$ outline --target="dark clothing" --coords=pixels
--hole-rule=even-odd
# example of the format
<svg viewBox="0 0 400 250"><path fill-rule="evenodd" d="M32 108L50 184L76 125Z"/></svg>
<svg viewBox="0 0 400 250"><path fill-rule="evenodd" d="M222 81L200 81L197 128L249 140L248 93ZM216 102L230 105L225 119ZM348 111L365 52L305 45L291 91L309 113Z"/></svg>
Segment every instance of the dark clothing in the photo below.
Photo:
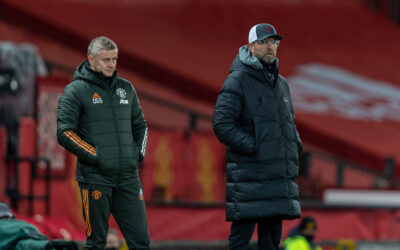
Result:
<svg viewBox="0 0 400 250"><path fill-rule="evenodd" d="M113 186L129 183L138 178L138 162L144 157L147 138L147 127L135 90L130 82L117 76L116 71L112 78L107 78L100 72L96 72L90 69L89 61L84 61L77 69L74 75L74 81L66 86L59 101L57 117L57 137L59 144L78 157L76 180L80 182Z"/></svg>
<svg viewBox="0 0 400 250"><path fill-rule="evenodd" d="M213 119L213 128L219 140L227 146L227 158L226 217L227 221L235 221L245 219L256 219L274 217L285 219L300 218L300 209L298 187L295 180L298 175L298 155L303 148L296 127L292 103L287 82L278 72L277 59L274 64L266 66L262 65L259 60L251 55L247 46L243 46L231 67L229 75L224 83L216 103Z"/></svg>
<svg viewBox="0 0 400 250"><path fill-rule="evenodd" d="M47 243L46 236L42 235L39 231L35 226L23 221L15 219L0 219L0 249L24 249L23 246L30 246L29 250L30 249L45 249Z"/></svg>
<svg viewBox="0 0 400 250"><path fill-rule="evenodd" d="M110 78L105 77L102 72L96 72L91 69L88 61L84 61L77 69L74 75L74 81L66 86L59 101L57 117L57 138L59 143L69 151L78 157L76 173L76 179L80 185L84 211L83 215L86 223L87 248L94 249L104 249L106 242L109 215L112 213L131 249L149 249L149 237L144 200L138 196L143 197L138 172L138 162L144 158L147 139L147 126L135 90L130 82L117 76L117 72Z"/></svg>
<svg viewBox="0 0 400 250"><path fill-rule="evenodd" d="M257 221L247 220L233 221L231 227L231 232L229 237L229 241L228 250L246 250L248 247L255 228L257 222L258 245L258 249L278 250L281 236L282 226L282 221L279 219L271 219L269 220L265 219Z"/></svg>
<svg viewBox="0 0 400 250"><path fill-rule="evenodd" d="M58 249L71 250L79 249L75 242L71 241L59 240L48 241L45 235L41 234L39 230L33 225L21 220L11 218L9 219L0 219L0 249L5 250L25 250L27 249L32 250L57 249L53 247L58 246L57 250Z"/></svg>
<svg viewBox="0 0 400 250"><path fill-rule="evenodd" d="M87 236L86 249L104 249L107 237L109 216L112 213L130 249L149 249L149 234L147 222L145 204L141 192L140 181L133 183L116 187L111 187L102 185L86 184L80 183L81 195L82 195L83 213L86 224L86 234Z"/></svg>

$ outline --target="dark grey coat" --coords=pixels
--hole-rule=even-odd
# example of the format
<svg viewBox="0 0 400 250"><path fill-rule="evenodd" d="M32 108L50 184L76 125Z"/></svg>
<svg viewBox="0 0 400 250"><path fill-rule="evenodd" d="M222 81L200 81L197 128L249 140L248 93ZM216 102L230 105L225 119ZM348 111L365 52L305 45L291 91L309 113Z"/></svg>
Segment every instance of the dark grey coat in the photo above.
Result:
<svg viewBox="0 0 400 250"><path fill-rule="evenodd" d="M228 221L274 217L285 219L299 218L301 214L298 191L298 187L295 181L298 175L298 155L302 149L301 141L296 128L292 103L288 86L286 81L278 72L277 59L273 65L263 67L257 58L251 56L247 46L243 46L231 67L229 75L224 83L216 103L213 119L213 127L216 135L227 148L227 158L226 217Z"/></svg>

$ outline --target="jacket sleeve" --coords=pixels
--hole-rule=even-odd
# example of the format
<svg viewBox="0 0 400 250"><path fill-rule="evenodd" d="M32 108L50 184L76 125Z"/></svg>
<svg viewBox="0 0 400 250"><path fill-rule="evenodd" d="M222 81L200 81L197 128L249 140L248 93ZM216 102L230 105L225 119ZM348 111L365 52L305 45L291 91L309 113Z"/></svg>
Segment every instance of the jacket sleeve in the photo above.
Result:
<svg viewBox="0 0 400 250"><path fill-rule="evenodd" d="M134 95L132 103L131 115L132 133L136 144L139 149L139 162L143 161L144 157L145 157L147 141L148 133L148 129L146 121L142 112L142 110L135 90L132 85L132 87L134 92Z"/></svg>
<svg viewBox="0 0 400 250"><path fill-rule="evenodd" d="M75 92L73 86L70 84L65 87L65 88L60 98L58 103L57 120L57 139L58 143L62 146L68 151L77 156L79 160L88 164L93 165L97 164L98 160L98 156L95 148L80 138L78 134L77 135L80 114L81 104L77 94Z"/></svg>
<svg viewBox="0 0 400 250"><path fill-rule="evenodd" d="M239 125L239 120L242 109L242 103L243 95L239 80L238 80L230 75L226 80L221 90L216 103L213 116L213 129L218 139L224 144L236 152L244 154L253 154L255 151L255 140L253 136L245 132Z"/></svg>

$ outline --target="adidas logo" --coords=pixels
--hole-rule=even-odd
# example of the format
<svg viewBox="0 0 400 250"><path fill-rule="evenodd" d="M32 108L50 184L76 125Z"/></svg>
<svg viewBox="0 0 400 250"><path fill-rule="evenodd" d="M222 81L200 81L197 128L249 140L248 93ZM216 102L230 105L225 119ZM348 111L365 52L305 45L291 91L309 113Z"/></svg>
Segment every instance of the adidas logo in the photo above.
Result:
<svg viewBox="0 0 400 250"><path fill-rule="evenodd" d="M98 104L103 103L103 101L101 97L98 93L95 92L92 97L93 103L94 104Z"/></svg>

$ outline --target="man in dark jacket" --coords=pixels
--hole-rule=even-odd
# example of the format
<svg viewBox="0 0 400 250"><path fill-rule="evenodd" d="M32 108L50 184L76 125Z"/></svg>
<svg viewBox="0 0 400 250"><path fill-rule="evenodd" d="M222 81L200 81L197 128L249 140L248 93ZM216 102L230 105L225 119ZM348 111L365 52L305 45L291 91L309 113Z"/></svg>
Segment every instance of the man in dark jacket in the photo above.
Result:
<svg viewBox="0 0 400 250"><path fill-rule="evenodd" d="M249 34L249 44L241 47L238 55L233 62L230 72L223 85L215 106L213 121L213 127L216 135L227 148L227 160L226 217L227 221L232 221L228 249L246 249L252 236L256 222L258 226L258 248L271 250L278 249L282 230L282 220L299 218L301 213L299 200L298 187L295 181L298 174L298 155L302 149L302 144L296 128L292 103L287 82L278 72L278 60L276 56L278 46L282 36L278 35L273 25L262 23L252 27Z"/></svg>
<svg viewBox="0 0 400 250"><path fill-rule="evenodd" d="M80 185L83 207L83 216L86 223L86 233L87 237L86 248L91 249L104 249L108 230L108 221L110 213L112 213L124 236L130 249L149 249L149 237L143 193L138 173L138 163L144 158L147 139L147 125L141 110L137 95L131 83L117 75L116 66L118 51L117 45L107 37L98 37L92 40L88 48L88 59L79 65L74 75L73 82L66 86L59 101L57 119L57 138L59 143L78 158L76 173L76 179Z"/></svg>

